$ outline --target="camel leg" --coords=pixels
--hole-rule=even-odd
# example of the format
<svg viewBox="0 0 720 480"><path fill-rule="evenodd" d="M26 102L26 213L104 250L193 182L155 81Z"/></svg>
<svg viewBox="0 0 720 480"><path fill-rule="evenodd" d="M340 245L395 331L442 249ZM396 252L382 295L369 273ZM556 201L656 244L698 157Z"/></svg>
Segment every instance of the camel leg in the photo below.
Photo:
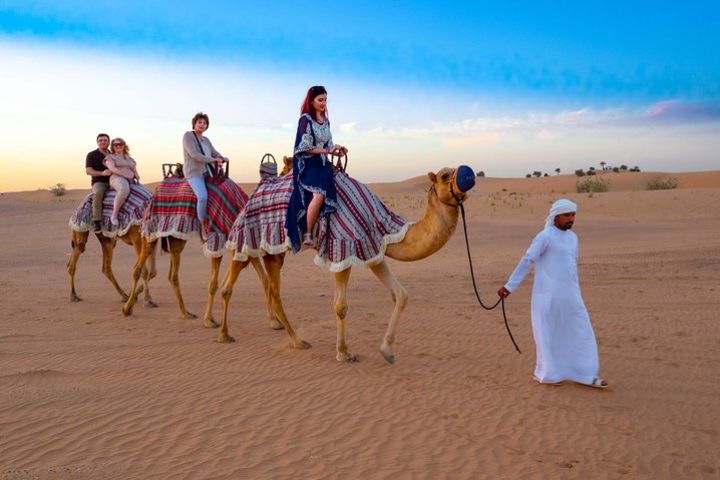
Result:
<svg viewBox="0 0 720 480"><path fill-rule="evenodd" d="M198 317L194 314L190 313L186 308L180 288L179 279L179 271L181 255L186 243L185 240L170 237L168 241L171 258L170 270L169 272L168 279L174 291L182 314L185 319L194 319Z"/></svg>
<svg viewBox="0 0 720 480"><path fill-rule="evenodd" d="M149 253L142 267L141 273L144 295L143 306L147 308L154 308L158 306L152 299L150 294L149 283L157 275L156 266L156 247L157 243L155 242L148 245ZM136 258L139 259L142 253L142 239L139 234L133 240L132 245L136 253Z"/></svg>
<svg viewBox="0 0 720 480"><path fill-rule="evenodd" d="M241 271L247 266L248 262L243 262L235 260L232 260L221 288L221 293L223 304L223 317L218 338L215 340L219 343L231 343L236 340L228 334L228 315L229 305L235 283Z"/></svg>
<svg viewBox="0 0 720 480"><path fill-rule="evenodd" d="M347 299L347 286L348 286L351 269L351 267L339 272L334 273L334 294L333 307L336 318L337 329L336 352L336 359L341 362L355 362L359 360L357 356L349 353L345 339L345 320L348 308Z"/></svg>
<svg viewBox="0 0 720 480"><path fill-rule="evenodd" d="M268 321L271 328L275 330L282 330L284 327L278 320L274 314L271 305L269 294L269 287L267 274L259 259L255 257L251 257L249 260L256 272L260 281L265 296L268 315Z"/></svg>
<svg viewBox="0 0 720 480"><path fill-rule="evenodd" d="M112 262L114 250L117 240L115 237L111 238L105 237L101 235L97 235L101 245L103 257L102 264L102 273L107 277L121 297L121 302L126 302L130 296L121 288L113 274L112 267Z"/></svg>
<svg viewBox="0 0 720 480"><path fill-rule="evenodd" d="M70 275L71 287L71 293L70 298L71 302L78 302L82 300L76 293L75 284L75 275L77 264L82 253L84 253L89 235L89 232L82 232L72 231L71 236L71 242L72 252L67 264L68 274Z"/></svg>
<svg viewBox="0 0 720 480"><path fill-rule="evenodd" d="M212 312L215 295L218 289L218 279L222 256L211 258L211 268L208 286L208 297L203 325L206 328L216 328L220 325L214 320Z"/></svg>
<svg viewBox="0 0 720 480"><path fill-rule="evenodd" d="M406 290L397 280L390 271L385 261L370 267L371 270L382 283L391 291L394 304L394 308L390 318L389 324L380 349L382 356L391 364L395 362L395 357L392 350L392 345L395 339L395 333L397 322L407 303L408 296Z"/></svg>
<svg viewBox="0 0 720 480"><path fill-rule="evenodd" d="M284 262L284 254L278 254L276 255L265 255L263 258L268 277L270 303L274 314L281 323L290 337L294 348L303 349L311 348L311 344L298 337L296 333L290 324L285 314L280 297L280 271Z"/></svg>
<svg viewBox="0 0 720 480"><path fill-rule="evenodd" d="M131 291L128 299L123 307L122 311L125 316L131 315L139 293L144 289L144 285L138 286L147 259L152 255L154 261L155 250L158 240L154 240L150 241L143 237L140 240L141 249L133 269Z"/></svg>

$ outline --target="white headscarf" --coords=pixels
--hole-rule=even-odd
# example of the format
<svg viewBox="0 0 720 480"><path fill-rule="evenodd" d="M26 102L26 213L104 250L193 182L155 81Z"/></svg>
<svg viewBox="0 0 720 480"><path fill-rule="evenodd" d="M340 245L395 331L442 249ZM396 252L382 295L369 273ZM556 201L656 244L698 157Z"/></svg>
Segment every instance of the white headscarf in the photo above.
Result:
<svg viewBox="0 0 720 480"><path fill-rule="evenodd" d="M554 202L545 221L545 228L550 227L554 225L555 216L559 215L573 212L577 212L577 205L569 200L565 199L560 199Z"/></svg>

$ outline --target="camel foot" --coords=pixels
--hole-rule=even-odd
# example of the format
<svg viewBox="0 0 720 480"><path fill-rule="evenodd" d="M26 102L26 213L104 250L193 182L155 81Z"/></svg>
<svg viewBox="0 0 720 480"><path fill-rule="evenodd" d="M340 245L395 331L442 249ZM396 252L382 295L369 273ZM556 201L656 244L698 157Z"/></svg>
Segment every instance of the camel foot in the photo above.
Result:
<svg viewBox="0 0 720 480"><path fill-rule="evenodd" d="M121 302L124 303L128 301L129 297L130 296L126 293L122 293L121 296Z"/></svg>
<svg viewBox="0 0 720 480"><path fill-rule="evenodd" d="M337 353L336 357L337 361L344 363L356 363L360 361L359 356L357 355L350 354L347 352L337 352Z"/></svg>
<svg viewBox="0 0 720 480"><path fill-rule="evenodd" d="M126 304L125 304L122 309L122 312L125 317L132 315L133 307Z"/></svg>
<svg viewBox="0 0 720 480"><path fill-rule="evenodd" d="M204 328L217 328L221 325L215 321L212 317L209 318L204 320L203 325Z"/></svg>
<svg viewBox="0 0 720 480"><path fill-rule="evenodd" d="M78 296L75 292L72 292L70 298L71 302L78 302L82 301L82 298Z"/></svg>
<svg viewBox="0 0 720 480"><path fill-rule="evenodd" d="M269 321L270 328L272 328L274 330L284 330L284 327L281 322L274 318Z"/></svg>
<svg viewBox="0 0 720 480"><path fill-rule="evenodd" d="M388 346L384 345L380 347L380 352L383 357L388 363L393 364L395 363L395 358L394 354L392 354L391 348Z"/></svg>
<svg viewBox="0 0 720 480"><path fill-rule="evenodd" d="M189 312L185 312L183 315L184 319L189 320L195 319L199 318L194 314Z"/></svg>
<svg viewBox="0 0 720 480"><path fill-rule="evenodd" d="M215 341L217 342L215 343L234 343L235 339L227 334L220 333Z"/></svg>
<svg viewBox="0 0 720 480"><path fill-rule="evenodd" d="M297 341L293 343L293 348L298 349L307 349L311 348L311 344L305 340L299 339Z"/></svg>
<svg viewBox="0 0 720 480"><path fill-rule="evenodd" d="M158 306L154 301L150 300L146 300L144 303L144 307L147 308L157 308Z"/></svg>

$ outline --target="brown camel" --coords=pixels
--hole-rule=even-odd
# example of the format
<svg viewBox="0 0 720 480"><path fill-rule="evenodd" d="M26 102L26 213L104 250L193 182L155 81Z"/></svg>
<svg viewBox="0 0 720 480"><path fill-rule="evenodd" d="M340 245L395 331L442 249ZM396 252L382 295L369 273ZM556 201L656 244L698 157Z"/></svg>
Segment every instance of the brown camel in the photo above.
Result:
<svg viewBox="0 0 720 480"><path fill-rule="evenodd" d="M118 283L112 271L112 262L114 250L118 238L127 244L132 246L139 258L141 251L141 237L139 225L134 225L122 236L109 237L100 233L96 234L102 249L102 272L109 280L121 296L123 302L127 301L128 296ZM67 265L71 283L71 294L70 298L72 302L78 302L82 300L76 293L75 284L75 273L80 256L85 251L90 232L72 230L71 244L72 248L72 253ZM155 259L155 249L148 251L149 265L144 267L141 272L143 284L139 291L144 291L144 307L157 307L150 296L149 281L156 276Z"/></svg>
<svg viewBox="0 0 720 480"><path fill-rule="evenodd" d="M402 241L387 246L385 256L402 261L413 261L422 259L433 254L443 247L454 232L458 221L458 200L462 201L466 193L451 188L456 169L444 168L437 173L427 173L432 184L427 194L428 202L425 214L420 221L411 225ZM408 296L405 289L392 274L384 259L378 263L369 267L378 279L390 290L394 306L380 350L383 357L390 363L394 363L395 359L392 348L395 338L395 332L398 320L406 305ZM267 254L262 257L268 274L270 307L289 334L295 348L309 348L309 344L298 337L291 326L283 309L280 297L280 273L284 260L284 253L279 254ZM351 268L333 274L335 283L333 304L337 325L336 360L343 362L357 362L357 356L349 353L345 337L345 321L348 309L346 297ZM247 265L251 259L244 261L233 260L221 289L224 310L222 323L217 341L227 343L235 341L228 333L227 317L229 304L233 288L239 274Z"/></svg>
<svg viewBox="0 0 720 480"><path fill-rule="evenodd" d="M188 319L197 319L196 315L187 310L180 288L179 277L179 271L181 256L187 242L185 239L170 236L161 239L163 251L170 253L170 269L168 275L168 280L176 296L183 318ZM146 261L154 250L159 239L150 240L144 235L141 240L141 250L133 270L131 291L122 310L125 316L131 315L139 293L143 290L141 286L138 290L138 282ZM220 325L214 320L213 311L213 305L218 286L218 278L222 257L211 257L210 262L210 272L208 286L208 294L206 307L203 319L203 326L207 328L216 328ZM270 304L267 295L267 276L259 259L254 259L253 264L266 296L266 304ZM271 311L268 309L268 322L273 329L283 329L282 325L278 323Z"/></svg>

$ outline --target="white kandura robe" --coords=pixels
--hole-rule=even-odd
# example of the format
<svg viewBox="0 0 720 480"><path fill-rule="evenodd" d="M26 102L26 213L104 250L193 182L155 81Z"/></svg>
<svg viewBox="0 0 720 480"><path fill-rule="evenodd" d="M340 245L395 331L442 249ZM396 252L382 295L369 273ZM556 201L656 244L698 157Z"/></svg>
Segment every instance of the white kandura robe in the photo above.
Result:
<svg viewBox="0 0 720 480"><path fill-rule="evenodd" d="M553 383L567 380L589 384L598 376L599 364L596 340L585 305L581 296L577 269L578 243L576 234L569 230L563 231L554 226L548 226L537 235L504 287L512 293L518 287L534 264L535 272L531 304L531 316L533 333L536 344L536 361L535 376L540 382Z"/></svg>

